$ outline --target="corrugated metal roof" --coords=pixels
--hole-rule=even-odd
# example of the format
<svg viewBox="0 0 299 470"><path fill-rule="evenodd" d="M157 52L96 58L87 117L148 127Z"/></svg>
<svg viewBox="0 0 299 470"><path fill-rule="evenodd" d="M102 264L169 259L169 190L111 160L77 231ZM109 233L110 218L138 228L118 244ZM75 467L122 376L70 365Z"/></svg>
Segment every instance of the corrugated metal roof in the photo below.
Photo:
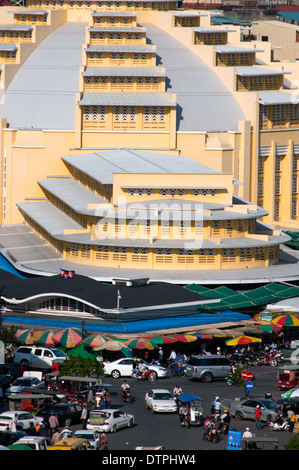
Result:
<svg viewBox="0 0 299 470"><path fill-rule="evenodd" d="M160 93L92 93L83 93L83 95L79 102L79 105L96 105L100 106L101 105L114 106L118 105L143 106L162 106L175 107L176 103L173 102L164 95Z"/></svg>
<svg viewBox="0 0 299 470"><path fill-rule="evenodd" d="M244 76L251 76L272 75L280 75L289 74L293 73L291 71L283 70L277 70L264 68L260 67L250 66L240 66L242 67L237 67L236 72L237 75Z"/></svg>
<svg viewBox="0 0 299 470"><path fill-rule="evenodd" d="M104 27L93 26L88 28L88 30L91 32L120 32L124 33L133 32L137 32L146 33L146 29L141 27L120 27L116 26L110 27Z"/></svg>
<svg viewBox="0 0 299 470"><path fill-rule="evenodd" d="M63 234L65 230L82 230L82 226L80 225L57 208L49 202L32 202L28 203L17 203L18 208L37 223L50 234L55 235Z"/></svg>
<svg viewBox="0 0 299 470"><path fill-rule="evenodd" d="M98 51L103 52L137 52L156 53L156 46L152 45L140 44L141 45L136 44L138 45L90 45L86 48L83 50L90 52Z"/></svg>
<svg viewBox="0 0 299 470"><path fill-rule="evenodd" d="M77 212L81 214L91 215L95 214L96 208L90 209L88 207L89 204L99 204L97 205L107 204L105 200L93 192L85 188L85 187L74 180L70 179L51 179L44 180L39 180L38 183L43 189L49 192L55 196Z"/></svg>
<svg viewBox="0 0 299 470"><path fill-rule="evenodd" d="M162 154L151 152L134 151L122 149L111 151L103 151L80 155L67 155L62 157L63 161L82 171L103 184L113 184L113 173L154 174L218 174L218 172L187 157Z"/></svg>
<svg viewBox="0 0 299 470"><path fill-rule="evenodd" d="M14 43L0 43L0 51L14 51L18 49L18 45Z"/></svg>
<svg viewBox="0 0 299 470"><path fill-rule="evenodd" d="M106 17L104 16L113 17L137 17L137 13L133 12L125 11L112 11L98 10L100 11L95 11L91 13L91 16L94 17L100 16L101 17Z"/></svg>
<svg viewBox="0 0 299 470"><path fill-rule="evenodd" d="M167 72L160 67L87 67L82 74L84 76L108 76L106 77L113 76L165 76Z"/></svg>
<svg viewBox="0 0 299 470"><path fill-rule="evenodd" d="M263 105L289 104L298 104L299 102L299 96L297 92L297 91L292 92L290 93L282 91L267 91L263 92L259 92L259 103Z"/></svg>
<svg viewBox="0 0 299 470"><path fill-rule="evenodd" d="M65 23L50 34L34 49L26 61L19 69L8 87L0 104L0 117L5 117L11 128L55 129L64 130L75 129L76 94L79 88L80 68L82 64L82 46L86 39L86 31L87 23L77 23Z"/></svg>
<svg viewBox="0 0 299 470"><path fill-rule="evenodd" d="M236 30L235 29L231 29L212 27L211 28L207 27L197 27L193 28L195 32L204 33L221 33L236 32Z"/></svg>
<svg viewBox="0 0 299 470"><path fill-rule="evenodd" d="M0 25L0 31L28 31L33 30L33 26L29 25L25 25L17 24L13 25L9 24L11 25Z"/></svg>
<svg viewBox="0 0 299 470"><path fill-rule="evenodd" d="M37 10L33 9L31 10L28 9L24 10L20 10L8 11L8 13L16 15L16 14L21 15L38 15L36 16L48 14L48 11L46 10Z"/></svg>
<svg viewBox="0 0 299 470"><path fill-rule="evenodd" d="M247 47L249 48L236 46L224 45L218 45L215 47L215 51L218 53L242 53L247 52L249 53L264 52L264 49L258 48L253 48Z"/></svg>

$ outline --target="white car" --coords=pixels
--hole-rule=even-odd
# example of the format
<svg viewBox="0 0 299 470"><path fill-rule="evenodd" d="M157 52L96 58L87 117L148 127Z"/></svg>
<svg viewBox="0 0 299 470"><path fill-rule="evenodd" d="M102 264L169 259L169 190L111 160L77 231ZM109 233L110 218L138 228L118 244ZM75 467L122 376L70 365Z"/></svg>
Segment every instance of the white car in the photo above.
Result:
<svg viewBox="0 0 299 470"><path fill-rule="evenodd" d="M33 450L46 450L48 446L48 443L46 438L45 437L37 436L24 436L15 442L15 444L23 444L29 447Z"/></svg>
<svg viewBox="0 0 299 470"><path fill-rule="evenodd" d="M38 378L34 377L20 377L16 379L6 391L6 395L18 393L22 393L23 389L26 388L36 388L41 389L45 387L45 383L44 381L40 381Z"/></svg>
<svg viewBox="0 0 299 470"><path fill-rule="evenodd" d="M89 416L86 427L88 430L92 430L100 432L116 432L118 429L126 427L130 428L134 426L135 420L134 416L132 414L128 414L120 410L114 409L105 409L101 410L90 410Z"/></svg>
<svg viewBox="0 0 299 470"><path fill-rule="evenodd" d="M40 368L51 368L54 363L62 364L67 357L65 353L58 348L50 348L42 346L34 345L25 345L18 348L15 352L14 358L13 362L22 365L26 365L34 366Z"/></svg>
<svg viewBox="0 0 299 470"><path fill-rule="evenodd" d="M100 446L99 433L96 431L89 429L85 430L77 430L72 437L75 438L83 438L88 440L93 450L99 450Z"/></svg>
<svg viewBox="0 0 299 470"><path fill-rule="evenodd" d="M15 414L17 415L17 427L19 427L26 431L30 426L30 422L31 423L35 424L37 422L41 424L43 422L43 418L41 417L34 416L30 413L26 411L7 411L0 414L0 431L4 431L8 428L10 428L12 420Z"/></svg>
<svg viewBox="0 0 299 470"><path fill-rule="evenodd" d="M134 358L122 358L112 362L103 362L104 367L104 371L106 375L110 375L114 378L118 378L122 376L130 377L132 374L134 362ZM141 359L137 359L137 362L145 364L149 369L151 371L156 373L156 377L162 378L168 376L168 370L162 366L149 364L145 361Z"/></svg>
<svg viewBox="0 0 299 470"><path fill-rule="evenodd" d="M165 389L151 389L145 396L145 407L152 410L152 412L177 412L177 404L173 397L169 391Z"/></svg>

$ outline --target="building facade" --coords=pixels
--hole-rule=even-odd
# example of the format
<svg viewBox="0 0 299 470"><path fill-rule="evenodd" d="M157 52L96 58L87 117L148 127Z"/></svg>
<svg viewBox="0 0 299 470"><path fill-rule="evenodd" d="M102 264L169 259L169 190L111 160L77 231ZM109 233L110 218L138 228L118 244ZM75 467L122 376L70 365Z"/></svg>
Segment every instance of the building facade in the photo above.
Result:
<svg viewBox="0 0 299 470"><path fill-rule="evenodd" d="M296 92L297 63L275 62L275 52L270 42L250 41L240 26L212 26L210 13L178 10L175 1L49 1L40 0L16 9L5 7L0 31L1 93L0 115L1 187L1 221L2 225L26 224L48 243L67 261L101 267L168 270L234 269L271 266L279 260L279 245L289 239L279 231L284 228L298 229L299 209L298 205L299 105Z"/></svg>

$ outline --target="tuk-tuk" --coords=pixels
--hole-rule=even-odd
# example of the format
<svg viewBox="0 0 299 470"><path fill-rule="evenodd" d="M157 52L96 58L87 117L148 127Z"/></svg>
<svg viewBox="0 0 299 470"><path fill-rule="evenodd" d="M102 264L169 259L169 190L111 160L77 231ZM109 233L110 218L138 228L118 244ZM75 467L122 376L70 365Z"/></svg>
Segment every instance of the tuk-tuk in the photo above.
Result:
<svg viewBox="0 0 299 470"><path fill-rule="evenodd" d="M187 394L178 395L177 398L178 407L179 407L183 404L187 405L189 409L190 413L190 424L193 425L201 425L204 412L203 408L202 407L202 403L204 400L200 397L199 396L187 393Z"/></svg>
<svg viewBox="0 0 299 470"><path fill-rule="evenodd" d="M286 390L291 389L295 387L299 384L299 365L289 365L287 366L283 366L278 368L277 375L277 387L281 390Z"/></svg>
<svg viewBox="0 0 299 470"><path fill-rule="evenodd" d="M35 393L29 394L28 392L23 394L12 394L7 396L9 403L9 410L23 411L27 411L34 415L51 404L51 397L47 394L39 393Z"/></svg>
<svg viewBox="0 0 299 470"><path fill-rule="evenodd" d="M267 437L263 437L252 436L252 437L241 438L241 444L243 444L243 450L277 450L278 448L279 443L279 439L277 438Z"/></svg>

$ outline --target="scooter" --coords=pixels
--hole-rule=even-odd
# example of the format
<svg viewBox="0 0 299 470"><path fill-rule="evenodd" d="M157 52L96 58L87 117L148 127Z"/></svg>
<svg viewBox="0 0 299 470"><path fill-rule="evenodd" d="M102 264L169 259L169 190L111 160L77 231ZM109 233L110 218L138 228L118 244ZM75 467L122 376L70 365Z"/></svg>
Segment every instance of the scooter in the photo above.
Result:
<svg viewBox="0 0 299 470"><path fill-rule="evenodd" d="M124 389L121 393L123 401L127 403L131 403L132 398L132 394L130 390L128 389Z"/></svg>
<svg viewBox="0 0 299 470"><path fill-rule="evenodd" d="M210 442L217 443L219 439L218 432L215 426L211 427L208 433L204 438L203 436L203 440L206 440Z"/></svg>
<svg viewBox="0 0 299 470"><path fill-rule="evenodd" d="M284 419L282 423L272 422L269 423L269 430L272 431L289 431L290 425L288 421L289 420Z"/></svg>
<svg viewBox="0 0 299 470"><path fill-rule="evenodd" d="M134 369L132 373L131 378L134 380L148 380L152 382L154 382L156 379L156 373L149 370L145 370L147 371L143 374L140 370Z"/></svg>
<svg viewBox="0 0 299 470"><path fill-rule="evenodd" d="M186 414L184 414L181 421L180 420L180 425L187 428L187 430L190 426L190 415Z"/></svg>

